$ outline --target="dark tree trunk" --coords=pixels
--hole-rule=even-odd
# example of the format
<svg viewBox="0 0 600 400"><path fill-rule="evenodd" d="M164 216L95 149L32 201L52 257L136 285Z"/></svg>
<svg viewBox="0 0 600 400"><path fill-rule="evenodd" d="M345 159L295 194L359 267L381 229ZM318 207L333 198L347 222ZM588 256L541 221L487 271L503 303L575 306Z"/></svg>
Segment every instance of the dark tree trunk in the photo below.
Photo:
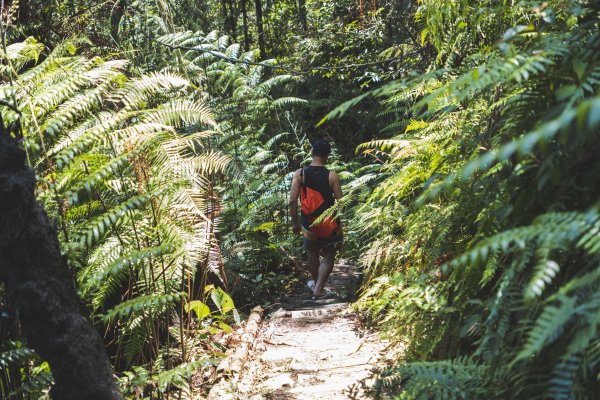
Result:
<svg viewBox="0 0 600 400"><path fill-rule="evenodd" d="M246 5L247 7L246 0L240 0L241 2L241 8L243 20L243 24L244 46L244 50L249 52L250 48L250 43L251 39L249 35L248 25L247 10Z"/></svg>
<svg viewBox="0 0 600 400"><path fill-rule="evenodd" d="M266 56L265 42L264 37L263 22L262 5L261 0L255 0L256 15L257 23L258 45L259 43L260 55L263 60Z"/></svg>
<svg viewBox="0 0 600 400"><path fill-rule="evenodd" d="M298 0L298 16L301 27L304 32L307 32L308 28L307 19L306 0Z"/></svg>
<svg viewBox="0 0 600 400"><path fill-rule="evenodd" d="M221 11L223 19L223 29L225 33L225 34L230 34L230 18L228 14L227 4L227 0L221 0Z"/></svg>
<svg viewBox="0 0 600 400"><path fill-rule="evenodd" d="M115 5L112 10L110 19L111 23L111 35L113 39L116 43L118 40L118 35L120 23L123 16L125 12L125 0L119 0Z"/></svg>
<svg viewBox="0 0 600 400"><path fill-rule="evenodd" d="M50 364L55 381L51 393L52 399L71 400L79 399L110 400L121 398L115 383L111 366L100 336L89 321L76 293L72 279L60 252L56 229L50 222L44 210L35 198L34 191L35 179L34 172L25 165L25 153L0 123L0 279L5 285L7 306L14 311L20 323L28 345Z"/></svg>
<svg viewBox="0 0 600 400"><path fill-rule="evenodd" d="M235 5L235 1L233 0L228 0L230 19L230 26L231 30L230 35L234 43L237 42L237 18L239 14L236 12Z"/></svg>

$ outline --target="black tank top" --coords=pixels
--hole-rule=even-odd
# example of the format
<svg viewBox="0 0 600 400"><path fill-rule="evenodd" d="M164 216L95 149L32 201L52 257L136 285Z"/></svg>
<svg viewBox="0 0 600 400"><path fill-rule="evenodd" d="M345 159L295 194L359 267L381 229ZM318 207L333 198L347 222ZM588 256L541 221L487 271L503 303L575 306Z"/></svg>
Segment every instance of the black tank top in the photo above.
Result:
<svg viewBox="0 0 600 400"><path fill-rule="evenodd" d="M329 175L330 171L324 166L306 166L301 172L304 176L304 183L307 187L320 192L324 200L323 204L310 216L306 216L302 212L301 217L301 222L305 229L309 227L308 217L317 217L335 204L335 198L329 182Z"/></svg>

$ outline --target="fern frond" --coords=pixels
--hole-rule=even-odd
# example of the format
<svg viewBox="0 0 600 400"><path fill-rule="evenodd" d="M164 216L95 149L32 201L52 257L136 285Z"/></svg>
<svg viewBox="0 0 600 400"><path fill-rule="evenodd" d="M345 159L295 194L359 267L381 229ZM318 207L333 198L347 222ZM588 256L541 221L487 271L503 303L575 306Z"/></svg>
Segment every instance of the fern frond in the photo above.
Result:
<svg viewBox="0 0 600 400"><path fill-rule="evenodd" d="M273 101L273 105L280 107L295 106L300 105L304 105L308 104L308 101L303 99L292 97L280 97L282 98L278 98Z"/></svg>
<svg viewBox="0 0 600 400"><path fill-rule="evenodd" d="M575 316L574 311L576 307L576 299L569 297L562 297L558 299L559 302L558 306L550 305L546 306L536 322L535 326L531 329L526 346L519 353L515 359L515 362L521 360L527 359L540 351L545 346L551 343L559 337L560 337L567 323Z"/></svg>
<svg viewBox="0 0 600 400"><path fill-rule="evenodd" d="M4 49L0 50L0 60L4 60L8 59L15 70L17 72L21 71L28 63L32 62L37 63L38 60L41 53L45 48L43 44L38 42L32 37L28 37L25 41L17 43L9 44L6 48L6 53ZM3 72L10 73L8 70L3 71L6 66L2 65Z"/></svg>
<svg viewBox="0 0 600 400"><path fill-rule="evenodd" d="M129 300L120 303L101 317L104 321L109 321L131 315L140 311L149 312L153 309L163 309L165 305L169 305L182 298L187 295L184 293L175 293L171 294L154 294L139 296Z"/></svg>
<svg viewBox="0 0 600 400"><path fill-rule="evenodd" d="M149 259L170 253L176 248L174 244L169 243L161 246L146 248L133 252L122 257L97 272L86 281L84 283L84 287L90 289L100 284L110 275L116 275L128 268L138 266L142 264Z"/></svg>
<svg viewBox="0 0 600 400"><path fill-rule="evenodd" d="M163 105L156 109L150 111L144 112L143 121L171 126L177 128L184 126L204 125L208 125L214 128L217 124L211 111L206 105L198 101L182 100L178 100Z"/></svg>
<svg viewBox="0 0 600 400"><path fill-rule="evenodd" d="M99 216L93 219L86 221L77 227L77 231L73 236L73 241L79 241L82 245L85 244L90 247L96 243L105 233L111 227L115 228L127 215L128 212L142 207L149 201L162 193L162 189L159 189L132 197L118 205L110 209L105 211ZM89 206L83 208L89 212Z"/></svg>
<svg viewBox="0 0 600 400"><path fill-rule="evenodd" d="M127 82L122 89L118 90L113 96L113 101L124 103L124 110L134 110L147 102L151 96L167 93L185 88L189 85L189 81L175 74L169 73L152 73Z"/></svg>
<svg viewBox="0 0 600 400"><path fill-rule="evenodd" d="M164 392L167 391L170 386L180 387L185 385L190 377L199 369L210 365L214 365L214 361L209 359L201 361L196 361L188 363L184 363L172 369L159 373L155 380L160 390Z"/></svg>

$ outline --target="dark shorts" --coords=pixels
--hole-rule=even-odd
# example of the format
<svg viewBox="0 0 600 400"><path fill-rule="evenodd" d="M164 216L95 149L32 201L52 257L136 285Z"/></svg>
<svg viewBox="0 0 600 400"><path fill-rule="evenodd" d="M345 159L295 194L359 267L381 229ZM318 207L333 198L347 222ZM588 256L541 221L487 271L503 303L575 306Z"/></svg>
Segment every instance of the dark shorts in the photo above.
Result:
<svg viewBox="0 0 600 400"><path fill-rule="evenodd" d="M325 238L319 238L315 240L310 240L305 237L303 239L303 243L305 250L315 252L317 252L323 249L327 249L340 250L342 246L343 242L343 236L335 236L337 237Z"/></svg>

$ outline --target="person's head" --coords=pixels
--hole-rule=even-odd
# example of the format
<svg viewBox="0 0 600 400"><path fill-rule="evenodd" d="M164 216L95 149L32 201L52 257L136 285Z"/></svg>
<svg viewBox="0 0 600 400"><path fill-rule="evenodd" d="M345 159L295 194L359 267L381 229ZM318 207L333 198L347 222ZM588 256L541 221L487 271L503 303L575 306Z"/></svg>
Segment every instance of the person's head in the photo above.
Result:
<svg viewBox="0 0 600 400"><path fill-rule="evenodd" d="M318 157L322 159L322 160L326 160L328 157L331 151L331 147L328 141L324 139L320 138L315 140L312 144L312 153L311 153L313 158Z"/></svg>

